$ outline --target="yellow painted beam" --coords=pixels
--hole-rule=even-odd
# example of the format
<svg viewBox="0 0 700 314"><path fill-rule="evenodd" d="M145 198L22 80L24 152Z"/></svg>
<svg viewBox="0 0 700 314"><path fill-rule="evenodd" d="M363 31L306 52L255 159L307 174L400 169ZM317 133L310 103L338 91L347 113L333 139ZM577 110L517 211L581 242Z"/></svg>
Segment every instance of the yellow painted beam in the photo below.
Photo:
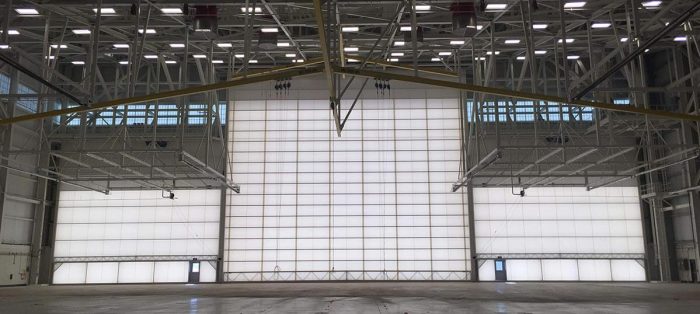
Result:
<svg viewBox="0 0 700 314"><path fill-rule="evenodd" d="M148 95L138 96L101 102L93 104L89 106L81 106L26 115L0 120L0 125L5 125L24 121L28 121L56 116L83 112L87 112L116 106L147 102L163 99L171 98L223 89L250 84L279 79L311 74L320 73L323 69L320 67L312 67L310 68L305 68L277 71L277 70L267 73L253 75L245 74L237 75L231 80L212 84L190 87L182 89L162 92Z"/></svg>
<svg viewBox="0 0 700 314"><path fill-rule="evenodd" d="M647 115L675 120L700 121L700 115L694 115L665 111L644 109L631 106L624 106L606 103L596 102L581 100L570 100L560 97L547 95L516 91L505 89L466 84L462 83L391 73L344 67L336 67L335 72L351 75L401 81L435 86L493 95L502 96L508 98L528 99L530 100L554 102L579 106L590 107L603 110Z"/></svg>
<svg viewBox="0 0 700 314"><path fill-rule="evenodd" d="M400 69L414 71L413 66L409 66L398 63L386 62L381 60L373 59L368 59L365 63L371 64ZM425 67L418 68L418 72L429 74L445 76L452 77L458 77L458 74L456 72L433 69ZM366 59L364 57L345 55L346 59L350 58L352 59L356 59L361 62Z"/></svg>

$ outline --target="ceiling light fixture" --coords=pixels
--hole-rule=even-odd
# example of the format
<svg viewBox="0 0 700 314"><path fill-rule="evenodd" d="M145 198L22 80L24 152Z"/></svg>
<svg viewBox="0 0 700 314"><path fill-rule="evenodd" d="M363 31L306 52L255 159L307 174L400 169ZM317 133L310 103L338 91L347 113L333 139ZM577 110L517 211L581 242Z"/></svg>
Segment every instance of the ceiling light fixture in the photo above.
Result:
<svg viewBox="0 0 700 314"><path fill-rule="evenodd" d="M342 32L357 32L359 31L359 27L355 26L345 26L341 28Z"/></svg>
<svg viewBox="0 0 700 314"><path fill-rule="evenodd" d="M400 29L400 31L411 31L412 27L411 29L411 26L401 26Z"/></svg>
<svg viewBox="0 0 700 314"><path fill-rule="evenodd" d="M92 32L88 29L73 29L72 32L77 35L84 35L89 34Z"/></svg>
<svg viewBox="0 0 700 314"><path fill-rule="evenodd" d="M258 60L252 59L247 61L250 63L258 63Z"/></svg>
<svg viewBox="0 0 700 314"><path fill-rule="evenodd" d="M619 40L622 42L627 42L629 39L630 38L624 37Z"/></svg>
<svg viewBox="0 0 700 314"><path fill-rule="evenodd" d="M660 6L662 1L645 1L647 2L642 2L642 6L649 8L653 7L657 7Z"/></svg>
<svg viewBox="0 0 700 314"><path fill-rule="evenodd" d="M519 60L524 60L527 58L524 56L517 56L516 59Z"/></svg>
<svg viewBox="0 0 700 314"><path fill-rule="evenodd" d="M489 55L500 55L500 51L487 51L486 54Z"/></svg>
<svg viewBox="0 0 700 314"><path fill-rule="evenodd" d="M86 63L83 61L72 61L71 63L74 65L83 65Z"/></svg>
<svg viewBox="0 0 700 314"><path fill-rule="evenodd" d="M127 65L130 63L127 61L119 61L118 63L121 65Z"/></svg>
<svg viewBox="0 0 700 314"><path fill-rule="evenodd" d="M235 54L234 57L237 58L244 58L244 55L242 54Z"/></svg>
<svg viewBox="0 0 700 314"><path fill-rule="evenodd" d="M431 57L431 61L436 62L442 61L442 59L437 57L433 57L432 59Z"/></svg>
<svg viewBox="0 0 700 314"><path fill-rule="evenodd" d="M232 43L217 43L216 45L220 48L230 48L232 47Z"/></svg>
<svg viewBox="0 0 700 314"><path fill-rule="evenodd" d="M168 45L172 48L184 48L185 46L185 44L181 43L172 43Z"/></svg>
<svg viewBox="0 0 700 314"><path fill-rule="evenodd" d="M223 60L211 60L211 63L214 64L222 64L224 63Z"/></svg>
<svg viewBox="0 0 700 314"><path fill-rule="evenodd" d="M405 44L405 42L403 41L395 41L394 44L394 46L404 46Z"/></svg>
<svg viewBox="0 0 700 314"><path fill-rule="evenodd" d="M8 45L4 44L0 44L0 49L8 49L11 47Z"/></svg>
<svg viewBox="0 0 700 314"><path fill-rule="evenodd" d="M487 59L484 57L476 57L475 60L480 61L484 61Z"/></svg>
<svg viewBox="0 0 700 314"><path fill-rule="evenodd" d="M146 35L147 34L155 34L156 32L156 30L154 29L149 29L151 28L145 30ZM144 30L139 28L138 33L143 34L144 32Z"/></svg>
<svg viewBox="0 0 700 314"><path fill-rule="evenodd" d="M113 44L113 47L116 48L122 49L125 48L129 48L129 44Z"/></svg>
<svg viewBox="0 0 700 314"><path fill-rule="evenodd" d="M348 57L347 62L352 63L356 63L360 61L357 59L349 58Z"/></svg>
<svg viewBox="0 0 700 314"><path fill-rule="evenodd" d="M245 13L250 13L254 11L254 13L260 13L262 12L262 8L258 7L255 7L254 9L251 7L241 7L241 11Z"/></svg>
<svg viewBox="0 0 700 314"><path fill-rule="evenodd" d="M278 42L277 45L279 47L289 47L292 45L288 42Z"/></svg>
<svg viewBox="0 0 700 314"><path fill-rule="evenodd" d="M429 11L431 8L431 6L429 5L415 5L415 10L418 11Z"/></svg>
<svg viewBox="0 0 700 314"><path fill-rule="evenodd" d="M160 9L163 14L182 14L183 12L181 8L162 8Z"/></svg>
<svg viewBox="0 0 700 314"><path fill-rule="evenodd" d="M607 28L611 26L611 23L594 23L590 26L593 28L597 28L598 29L603 28Z"/></svg>
<svg viewBox="0 0 700 314"><path fill-rule="evenodd" d="M566 41L566 43L572 43L576 40L572 38L567 38ZM559 38L558 43L563 43L563 41L564 40L560 39Z"/></svg>
<svg viewBox="0 0 700 314"><path fill-rule="evenodd" d="M445 52L439 52L438 55L443 56L448 56L452 55L452 52L447 51Z"/></svg>
<svg viewBox="0 0 700 314"><path fill-rule="evenodd" d="M570 60L577 60L581 57L576 55L570 55L572 56L567 56L567 59Z"/></svg>
<svg viewBox="0 0 700 314"><path fill-rule="evenodd" d="M673 40L677 42L683 42L687 41L687 36L678 36L673 39Z"/></svg>
<svg viewBox="0 0 700 314"><path fill-rule="evenodd" d="M543 55L547 53L547 51L545 50L537 50L533 52L537 55Z"/></svg>
<svg viewBox="0 0 700 314"><path fill-rule="evenodd" d="M532 25L533 29L544 29L548 28L548 24L534 24Z"/></svg>
<svg viewBox="0 0 700 314"><path fill-rule="evenodd" d="M285 57L291 58L295 58L296 56L296 54L294 53L287 53L289 54L285 54Z"/></svg>
<svg viewBox="0 0 700 314"><path fill-rule="evenodd" d="M11 30L8 30L8 35L18 35L20 34L18 30L13 29L9 29ZM0 29L0 33L3 33L2 29L1 31Z"/></svg>
<svg viewBox="0 0 700 314"><path fill-rule="evenodd" d="M402 52L394 52L390 54L392 55L390 56L400 57L404 56L404 53Z"/></svg>
<svg viewBox="0 0 700 314"><path fill-rule="evenodd" d="M201 59L206 58L206 55L200 54L194 54L192 57L196 59Z"/></svg>
<svg viewBox="0 0 700 314"><path fill-rule="evenodd" d="M63 49L67 48L67 45L62 44L58 45L59 44L52 44L54 45L50 45L50 47L55 49L59 48Z"/></svg>
<svg viewBox="0 0 700 314"><path fill-rule="evenodd" d="M387 61L392 62L397 62L400 60L397 58L390 58L388 59L387 60Z"/></svg>
<svg viewBox="0 0 700 314"><path fill-rule="evenodd" d="M518 44L522 41L518 39L509 39L504 41L505 44Z"/></svg>
<svg viewBox="0 0 700 314"><path fill-rule="evenodd" d="M564 4L564 8L581 8L585 6L587 2L583 1L577 1L575 2L568 2Z"/></svg>
<svg viewBox="0 0 700 314"><path fill-rule="evenodd" d="M16 8L15 10L18 14L23 15L38 15L39 13L36 9L32 8Z"/></svg>
<svg viewBox="0 0 700 314"><path fill-rule="evenodd" d="M359 50L359 48L357 47L344 47L343 51L344 50L346 52L358 52Z"/></svg>
<svg viewBox="0 0 700 314"><path fill-rule="evenodd" d="M466 42L462 40L453 40L449 42L451 43L449 44L454 45L462 45Z"/></svg>
<svg viewBox="0 0 700 314"><path fill-rule="evenodd" d="M280 30L277 29L279 28L273 27L269 28L261 28L260 31L264 33L276 33Z"/></svg>
<svg viewBox="0 0 700 314"><path fill-rule="evenodd" d="M100 11L101 14L108 14L112 15L117 13L116 12L114 8L101 8ZM98 9L97 8L93 8L93 12L97 13L98 11Z"/></svg>
<svg viewBox="0 0 700 314"><path fill-rule="evenodd" d="M487 4L485 9L488 10L503 10L507 8L507 4L503 3L489 3L491 4Z"/></svg>
<svg viewBox="0 0 700 314"><path fill-rule="evenodd" d="M158 55L152 55L148 54L150 55L144 55L144 58L147 59L157 59L158 57Z"/></svg>

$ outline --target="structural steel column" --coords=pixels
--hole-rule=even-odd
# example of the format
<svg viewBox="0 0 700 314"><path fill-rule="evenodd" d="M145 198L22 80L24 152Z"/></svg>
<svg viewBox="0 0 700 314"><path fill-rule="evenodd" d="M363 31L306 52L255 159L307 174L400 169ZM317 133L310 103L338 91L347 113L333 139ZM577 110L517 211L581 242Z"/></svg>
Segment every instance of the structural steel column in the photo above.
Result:
<svg viewBox="0 0 700 314"><path fill-rule="evenodd" d="M467 212L469 224L468 226L469 230L469 241L470 245L469 250L470 256L466 257L470 259L471 270L471 281L479 281L478 268L478 263L477 256L475 239L474 216L474 209L473 186L470 180L467 186L468 214Z"/></svg>

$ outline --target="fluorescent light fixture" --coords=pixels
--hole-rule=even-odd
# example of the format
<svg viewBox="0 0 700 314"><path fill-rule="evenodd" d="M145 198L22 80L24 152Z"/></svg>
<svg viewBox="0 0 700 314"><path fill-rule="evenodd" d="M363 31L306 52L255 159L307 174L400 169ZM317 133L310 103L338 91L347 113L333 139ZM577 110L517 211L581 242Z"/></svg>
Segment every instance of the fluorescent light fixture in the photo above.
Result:
<svg viewBox="0 0 700 314"><path fill-rule="evenodd" d="M63 49L67 48L67 45L61 44L60 45L56 44L52 44L51 46L50 44L50 47L55 49L59 48Z"/></svg>
<svg viewBox="0 0 700 314"><path fill-rule="evenodd" d="M505 44L518 44L522 41L518 39L509 39L504 41Z"/></svg>
<svg viewBox="0 0 700 314"><path fill-rule="evenodd" d="M211 29L209 28L197 28L193 31L198 32L211 32Z"/></svg>
<svg viewBox="0 0 700 314"><path fill-rule="evenodd" d="M83 65L86 63L83 61L72 61L71 63L74 65Z"/></svg>
<svg viewBox="0 0 700 314"><path fill-rule="evenodd" d="M172 48L184 48L185 46L185 44L181 43L172 43L168 45Z"/></svg>
<svg viewBox="0 0 700 314"><path fill-rule="evenodd" d="M211 60L211 63L214 64L222 64L224 63L223 60Z"/></svg>
<svg viewBox="0 0 700 314"><path fill-rule="evenodd" d="M438 55L441 56L448 56L452 55L452 52L446 51L444 52L439 52Z"/></svg>
<svg viewBox="0 0 700 314"><path fill-rule="evenodd" d="M92 32L88 29L73 29L72 32L77 35L84 35L89 34Z"/></svg>
<svg viewBox="0 0 700 314"><path fill-rule="evenodd" d="M507 8L507 4L503 3L491 3L486 5L486 10L503 10Z"/></svg>
<svg viewBox="0 0 700 314"><path fill-rule="evenodd" d="M415 5L415 10L418 11L427 11L431 9L431 6L429 5Z"/></svg>
<svg viewBox="0 0 700 314"><path fill-rule="evenodd" d="M517 56L516 59L519 60L524 60L527 58L524 56Z"/></svg>
<svg viewBox="0 0 700 314"><path fill-rule="evenodd" d="M216 45L221 48L230 48L232 47L232 43L217 43Z"/></svg>
<svg viewBox="0 0 700 314"><path fill-rule="evenodd" d="M644 50L645 53L649 52L651 50L647 48L647 49Z"/></svg>
<svg viewBox="0 0 700 314"><path fill-rule="evenodd" d="M360 61L358 59L348 58L347 61L349 63L356 63Z"/></svg>
<svg viewBox="0 0 700 314"><path fill-rule="evenodd" d="M247 63L258 63L258 60L252 59L247 61L249 62Z"/></svg>
<svg viewBox="0 0 700 314"><path fill-rule="evenodd" d="M484 57L475 57L475 60L478 61L484 61L487 59Z"/></svg>
<svg viewBox="0 0 700 314"><path fill-rule="evenodd" d="M359 48L357 47L344 47L344 51L347 52L355 52L359 51Z"/></svg>
<svg viewBox="0 0 700 314"><path fill-rule="evenodd" d="M235 54L234 57L237 58L244 58L244 55L242 54Z"/></svg>
<svg viewBox="0 0 700 314"><path fill-rule="evenodd" d="M645 1L647 2L642 2L642 6L649 8L652 7L656 7L660 6L662 1Z"/></svg>
<svg viewBox="0 0 700 314"><path fill-rule="evenodd" d="M266 33L276 33L280 30L277 29L279 28L273 27L269 28L260 28L261 32Z"/></svg>
<svg viewBox="0 0 700 314"><path fill-rule="evenodd" d="M404 53L402 52L394 52L390 54L392 55L390 56L400 57L404 56Z"/></svg>
<svg viewBox="0 0 700 314"><path fill-rule="evenodd" d="M151 28L145 30L146 35L147 34L155 34L156 32L156 30L154 29L149 29ZM144 33L144 29L140 29L139 28L138 33L142 34Z"/></svg>
<svg viewBox="0 0 700 314"><path fill-rule="evenodd" d="M241 7L241 11L245 13L250 13L254 11L254 13L260 13L262 12L262 8L260 7L255 7L254 9L251 7Z"/></svg>
<svg viewBox="0 0 700 314"><path fill-rule="evenodd" d="M400 31L411 31L412 27L411 29L411 26L401 26L400 29Z"/></svg>
<svg viewBox="0 0 700 314"><path fill-rule="evenodd" d="M181 8L162 8L160 9L163 14L182 14L183 12Z"/></svg>
<svg viewBox="0 0 700 314"><path fill-rule="evenodd" d="M13 29L9 29L11 30L8 30L8 35L18 35L20 34L18 30ZM0 33L3 33L2 29L1 31L0 29Z"/></svg>
<svg viewBox="0 0 700 314"><path fill-rule="evenodd" d="M677 42L682 42L687 41L687 36L678 36L673 39L673 40Z"/></svg>
<svg viewBox="0 0 700 314"><path fill-rule="evenodd" d="M482 25L478 25L477 24L476 29L479 30L483 29L484 26Z"/></svg>
<svg viewBox="0 0 700 314"><path fill-rule="evenodd" d="M575 2L568 2L564 4L564 8L581 8L585 6L587 2L583 1L577 1Z"/></svg>
<svg viewBox="0 0 700 314"><path fill-rule="evenodd" d="M466 42L462 40L453 40L449 42L451 43L449 44L454 45L462 45Z"/></svg>
<svg viewBox="0 0 700 314"><path fill-rule="evenodd" d="M296 56L296 54L294 53L287 53L289 54L285 54L285 57L291 58L295 58Z"/></svg>
<svg viewBox="0 0 700 314"><path fill-rule="evenodd" d="M292 61L295 63L302 63L306 61L303 59L296 59Z"/></svg>
<svg viewBox="0 0 700 314"><path fill-rule="evenodd" d="M55 56L51 55L44 58L47 59L51 60L55 59Z"/></svg>
<svg viewBox="0 0 700 314"><path fill-rule="evenodd" d="M611 23L594 23L590 26L593 28L607 28L611 26Z"/></svg>
<svg viewBox="0 0 700 314"><path fill-rule="evenodd" d="M288 42L278 42L277 45L279 47L289 47L292 45Z"/></svg>
<svg viewBox="0 0 700 314"><path fill-rule="evenodd" d="M394 46L404 46L405 44L405 42L403 41L395 41L394 44Z"/></svg>
<svg viewBox="0 0 700 314"><path fill-rule="evenodd" d="M122 49L125 48L129 48L129 44L113 44L113 47L116 48Z"/></svg>
<svg viewBox="0 0 700 314"><path fill-rule="evenodd" d="M387 61L392 62L397 62L400 60L397 58L390 58L388 59L387 60Z"/></svg>
<svg viewBox="0 0 700 314"><path fill-rule="evenodd" d="M121 65L127 65L130 63L127 61L119 61L118 63Z"/></svg>
<svg viewBox="0 0 700 314"><path fill-rule="evenodd" d="M572 38L567 38L566 41L566 43L572 43L576 40ZM558 43L563 43L563 41L564 40L560 39L559 38Z"/></svg>
<svg viewBox="0 0 700 314"><path fill-rule="evenodd" d="M174 60L165 60L164 63L167 64L175 64L178 62Z"/></svg>
<svg viewBox="0 0 700 314"><path fill-rule="evenodd" d="M619 40L622 42L626 42L630 39L628 37L624 37Z"/></svg>
<svg viewBox="0 0 700 314"><path fill-rule="evenodd" d="M101 8L100 11L101 14L116 14L116 12L114 8ZM93 12L97 13L98 9L97 8L93 8Z"/></svg>
<svg viewBox="0 0 700 314"><path fill-rule="evenodd" d="M0 44L0 49L8 49L11 47L8 45L4 44Z"/></svg>
<svg viewBox="0 0 700 314"><path fill-rule="evenodd" d="M568 58L566 59L571 60L577 60L581 57L577 55L571 55L566 57Z"/></svg>
<svg viewBox="0 0 700 314"><path fill-rule="evenodd" d="M148 54L150 55L144 55L144 58L147 59L157 59L158 57L158 55L154 55Z"/></svg>
<svg viewBox="0 0 700 314"><path fill-rule="evenodd" d="M206 55L200 54L195 54L194 53L193 58L197 59L201 59L206 58Z"/></svg>
<svg viewBox="0 0 700 314"><path fill-rule="evenodd" d="M533 29L544 29L548 28L548 24L534 24L532 25Z"/></svg>
<svg viewBox="0 0 700 314"><path fill-rule="evenodd" d="M534 55L543 55L547 53L547 51L545 50L537 50L533 52L536 54Z"/></svg>
<svg viewBox="0 0 700 314"><path fill-rule="evenodd" d="M357 32L359 31L359 27L355 26L345 26L341 28L342 32Z"/></svg>
<svg viewBox="0 0 700 314"><path fill-rule="evenodd" d="M431 61L436 62L438 62L442 60L442 59L437 57L433 57L432 59L431 57Z"/></svg>
<svg viewBox="0 0 700 314"><path fill-rule="evenodd" d="M18 14L23 15L38 15L39 13L36 9L32 8L16 8L15 10Z"/></svg>
<svg viewBox="0 0 700 314"><path fill-rule="evenodd" d="M486 54L488 55L492 55L492 54L496 55L500 55L500 51L487 51Z"/></svg>

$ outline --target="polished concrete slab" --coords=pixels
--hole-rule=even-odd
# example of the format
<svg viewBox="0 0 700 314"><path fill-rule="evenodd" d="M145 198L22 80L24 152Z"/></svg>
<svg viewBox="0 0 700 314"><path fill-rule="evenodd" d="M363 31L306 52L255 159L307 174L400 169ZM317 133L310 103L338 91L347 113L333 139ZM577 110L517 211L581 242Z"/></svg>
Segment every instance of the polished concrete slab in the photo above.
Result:
<svg viewBox="0 0 700 314"><path fill-rule="evenodd" d="M449 282L338 282L275 283L256 283L184 285L176 284L152 285L125 285L0 287L0 313L251 313L553 313L698 313L700 308L700 284L618 283L483 283Z"/></svg>

